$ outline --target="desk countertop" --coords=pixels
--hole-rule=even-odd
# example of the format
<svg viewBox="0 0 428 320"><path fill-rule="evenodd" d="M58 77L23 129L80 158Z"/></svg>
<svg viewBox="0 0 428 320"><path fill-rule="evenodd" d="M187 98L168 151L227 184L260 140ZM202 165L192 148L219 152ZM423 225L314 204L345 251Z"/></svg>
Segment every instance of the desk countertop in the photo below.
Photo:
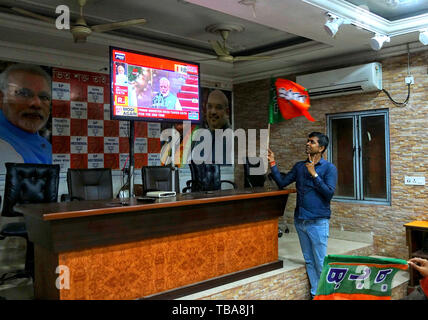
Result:
<svg viewBox="0 0 428 320"><path fill-rule="evenodd" d="M266 188L253 188L255 189L226 190L207 192L187 193L179 194L175 197L157 199L152 203L144 203L135 198L88 201L78 201L51 203L18 205L14 209L25 215L30 215L34 218L45 221L84 217L98 215L150 210L165 208L205 204L217 202L224 202L265 197L273 197L295 193L296 189L274 190L270 190Z"/></svg>

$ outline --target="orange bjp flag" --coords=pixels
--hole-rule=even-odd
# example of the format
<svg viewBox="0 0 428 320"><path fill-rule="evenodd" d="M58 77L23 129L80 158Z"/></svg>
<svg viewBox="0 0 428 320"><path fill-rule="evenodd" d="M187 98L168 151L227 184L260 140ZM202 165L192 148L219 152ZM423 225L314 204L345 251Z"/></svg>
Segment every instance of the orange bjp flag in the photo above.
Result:
<svg viewBox="0 0 428 320"><path fill-rule="evenodd" d="M305 116L309 121L315 121L315 119L309 114L308 110L310 106L310 102L309 95L305 88L298 84L289 80L283 79L277 79L275 83L277 94L277 101L281 114L284 119L290 119L301 116Z"/></svg>

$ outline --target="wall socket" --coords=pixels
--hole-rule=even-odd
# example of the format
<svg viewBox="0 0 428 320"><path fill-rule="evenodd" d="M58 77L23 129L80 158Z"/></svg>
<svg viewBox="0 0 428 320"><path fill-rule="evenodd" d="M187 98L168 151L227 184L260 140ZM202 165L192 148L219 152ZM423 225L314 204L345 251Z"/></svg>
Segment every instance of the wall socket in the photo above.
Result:
<svg viewBox="0 0 428 320"><path fill-rule="evenodd" d="M414 84L414 77L412 76L407 76L405 79L405 83L408 84Z"/></svg>
<svg viewBox="0 0 428 320"><path fill-rule="evenodd" d="M425 185L425 177L409 176L405 176L405 185Z"/></svg>

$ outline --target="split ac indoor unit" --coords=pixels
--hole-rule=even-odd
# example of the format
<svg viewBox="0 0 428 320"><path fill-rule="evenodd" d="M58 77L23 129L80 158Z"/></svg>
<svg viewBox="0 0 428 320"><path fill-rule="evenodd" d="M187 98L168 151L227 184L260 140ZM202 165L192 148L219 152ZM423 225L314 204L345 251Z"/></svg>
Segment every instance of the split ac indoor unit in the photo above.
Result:
<svg viewBox="0 0 428 320"><path fill-rule="evenodd" d="M377 91L382 90L382 67L381 63L375 62L362 65L343 68L310 74L302 75L296 77L296 82L306 88L308 91L310 98L315 99L319 98L336 96Z"/></svg>

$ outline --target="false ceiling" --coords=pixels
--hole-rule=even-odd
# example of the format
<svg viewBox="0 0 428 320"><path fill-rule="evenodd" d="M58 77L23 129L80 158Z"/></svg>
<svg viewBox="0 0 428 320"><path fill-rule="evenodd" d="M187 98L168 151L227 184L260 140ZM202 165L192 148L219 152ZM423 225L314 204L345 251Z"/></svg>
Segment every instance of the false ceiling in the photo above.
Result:
<svg viewBox="0 0 428 320"><path fill-rule="evenodd" d="M202 78L236 83L274 76L303 73L338 66L374 60L387 56L428 49L418 41L419 30L423 27L428 27L428 1L419 0L417 5L409 6L409 0L379 0L375 1L341 0L322 1L318 0L149 0L88 0L83 12L86 21L89 26L137 18L146 18L146 24L100 33L92 33L85 43L74 43L70 30L57 30L54 24L41 21L18 13L10 8L15 7L31 11L37 14L53 18L57 17L55 10L59 4L70 7L72 23L80 16L77 0L0 0L0 60L31 61L36 63L98 71L108 68L108 46L117 46L201 63ZM209 41L221 40L220 34L214 31L225 26L231 30L226 45L232 56L269 55L270 59L254 61L242 61L231 63L219 61ZM327 12L332 12L354 23L342 25L334 39L323 30ZM392 35L391 40L377 53L370 48L369 41L376 31Z"/></svg>

